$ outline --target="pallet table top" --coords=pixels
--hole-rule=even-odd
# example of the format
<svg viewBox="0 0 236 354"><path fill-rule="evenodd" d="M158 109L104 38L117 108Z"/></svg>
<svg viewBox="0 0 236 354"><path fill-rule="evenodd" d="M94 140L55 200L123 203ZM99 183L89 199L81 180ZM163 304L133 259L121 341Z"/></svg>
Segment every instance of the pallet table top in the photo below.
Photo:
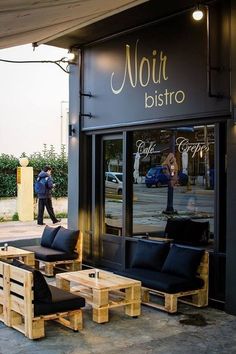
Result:
<svg viewBox="0 0 236 354"><path fill-rule="evenodd" d="M6 251L3 247L1 248L0 246L0 259L7 259L18 258L22 260L23 260L24 263L31 266L34 266L35 262L35 257L34 252L18 248L12 246L8 246Z"/></svg>
<svg viewBox="0 0 236 354"><path fill-rule="evenodd" d="M81 284L90 288L102 290L112 290L124 288L132 286L137 285L141 286L141 282L136 280L117 275L110 272L104 271L99 269L99 278L93 278L88 275L95 273L95 269L88 269L86 270L78 271L62 273L57 274L56 277L57 279L61 279Z"/></svg>
<svg viewBox="0 0 236 354"><path fill-rule="evenodd" d="M32 252L22 249L11 246L10 247L9 245L7 250L0 248L0 258L3 257L16 257L28 255L32 254L34 252Z"/></svg>

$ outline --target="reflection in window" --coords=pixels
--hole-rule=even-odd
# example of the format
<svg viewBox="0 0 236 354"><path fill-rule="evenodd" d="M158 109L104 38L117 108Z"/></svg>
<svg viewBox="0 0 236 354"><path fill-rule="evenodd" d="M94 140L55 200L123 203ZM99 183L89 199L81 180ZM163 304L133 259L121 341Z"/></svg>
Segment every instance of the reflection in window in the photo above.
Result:
<svg viewBox="0 0 236 354"><path fill-rule="evenodd" d="M105 140L103 148L104 148L104 174L105 194L104 198L105 206L105 233L116 235L121 235L122 225L122 200L123 184L122 179L123 175L122 171L123 167L122 158L122 139L113 139L111 140Z"/></svg>
<svg viewBox="0 0 236 354"><path fill-rule="evenodd" d="M204 230L204 240L202 235L195 235L195 240L191 239L191 228L189 234L185 238L184 242L188 243L211 244L214 231L214 178L215 174L214 159L214 125L200 126L184 127L173 129L156 129L134 132L133 153L133 191L134 195L133 210L133 234L143 234L148 233L157 236L161 236L165 235L165 230L168 218L182 219L205 223L200 225L196 224L199 229L205 229L209 226L210 233L206 230Z"/></svg>

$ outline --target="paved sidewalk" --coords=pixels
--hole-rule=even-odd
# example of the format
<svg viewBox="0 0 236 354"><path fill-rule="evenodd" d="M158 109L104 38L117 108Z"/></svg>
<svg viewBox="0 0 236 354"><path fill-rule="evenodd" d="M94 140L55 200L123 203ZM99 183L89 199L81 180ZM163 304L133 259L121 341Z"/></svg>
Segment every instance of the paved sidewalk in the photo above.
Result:
<svg viewBox="0 0 236 354"><path fill-rule="evenodd" d="M126 316L123 309L119 308L110 310L110 321L102 326L91 320L91 308L87 305L84 311L84 329L77 333L50 321L46 325L46 338L39 340L30 340L19 332L0 323L0 354L38 354L42 353L47 354L119 354L123 352L129 354L204 354L208 353L215 354L236 354L236 317L209 307L202 309L194 308L180 303L178 315L169 315L163 312L142 306L142 315L136 319ZM44 226L37 226L36 221L25 222L15 221L0 223L0 242L14 240L36 238L41 236ZM63 219L60 225L67 226L67 219ZM46 223L51 226L51 220L45 219ZM52 283L56 280L52 278Z"/></svg>
<svg viewBox="0 0 236 354"><path fill-rule="evenodd" d="M174 316L163 312L142 306L142 315L135 319L125 315L123 308L115 308L110 311L109 316L109 322L104 324L98 324L92 321L92 317L91 308L87 305L83 312L84 314L84 327L80 332L76 333L69 329L51 321L46 324L46 337L39 340L31 340L27 338L19 332L0 323L0 354L7 354L109 354L119 354L123 353L130 354L236 354L236 317L211 308L201 309L180 305L178 314Z"/></svg>
<svg viewBox="0 0 236 354"><path fill-rule="evenodd" d="M1 222L0 225L0 242L17 240L22 239L28 239L41 237L44 228L43 224L42 226L37 225L37 221L35 220L33 221L24 222L20 221L13 221ZM63 225L61 226L67 227L67 219L62 219L61 223L57 225ZM47 225L52 226L54 226L53 225L50 219L44 219L44 221Z"/></svg>

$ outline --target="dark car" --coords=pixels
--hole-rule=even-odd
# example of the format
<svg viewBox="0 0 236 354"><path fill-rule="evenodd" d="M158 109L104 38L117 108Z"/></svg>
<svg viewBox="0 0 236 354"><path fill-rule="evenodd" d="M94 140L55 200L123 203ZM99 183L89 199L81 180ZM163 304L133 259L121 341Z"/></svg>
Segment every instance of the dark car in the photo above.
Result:
<svg viewBox="0 0 236 354"><path fill-rule="evenodd" d="M148 188L152 187L153 185L157 187L168 185L169 177L169 175L166 167L162 166L155 166L157 167L152 167L147 173L145 179L145 183ZM188 184L188 176L182 172L181 171L178 175L178 183L183 186Z"/></svg>

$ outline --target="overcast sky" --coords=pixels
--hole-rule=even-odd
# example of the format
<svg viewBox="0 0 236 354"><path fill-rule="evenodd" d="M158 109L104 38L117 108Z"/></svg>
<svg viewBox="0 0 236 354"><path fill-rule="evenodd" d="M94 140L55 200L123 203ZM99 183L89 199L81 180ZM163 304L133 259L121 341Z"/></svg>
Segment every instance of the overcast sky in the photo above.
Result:
<svg viewBox="0 0 236 354"><path fill-rule="evenodd" d="M18 158L23 151L28 154L33 152L42 151L44 142L48 145L54 145L57 151L60 151L61 133L61 107L63 116L67 114L68 106L64 101L68 101L68 81L69 75L65 73L54 64L10 64L0 62L0 78L1 82L0 89L0 153L14 154ZM15 60L55 60L67 56L67 51L62 49L43 45L38 47L33 51L31 45L26 45L0 50L0 59Z"/></svg>

